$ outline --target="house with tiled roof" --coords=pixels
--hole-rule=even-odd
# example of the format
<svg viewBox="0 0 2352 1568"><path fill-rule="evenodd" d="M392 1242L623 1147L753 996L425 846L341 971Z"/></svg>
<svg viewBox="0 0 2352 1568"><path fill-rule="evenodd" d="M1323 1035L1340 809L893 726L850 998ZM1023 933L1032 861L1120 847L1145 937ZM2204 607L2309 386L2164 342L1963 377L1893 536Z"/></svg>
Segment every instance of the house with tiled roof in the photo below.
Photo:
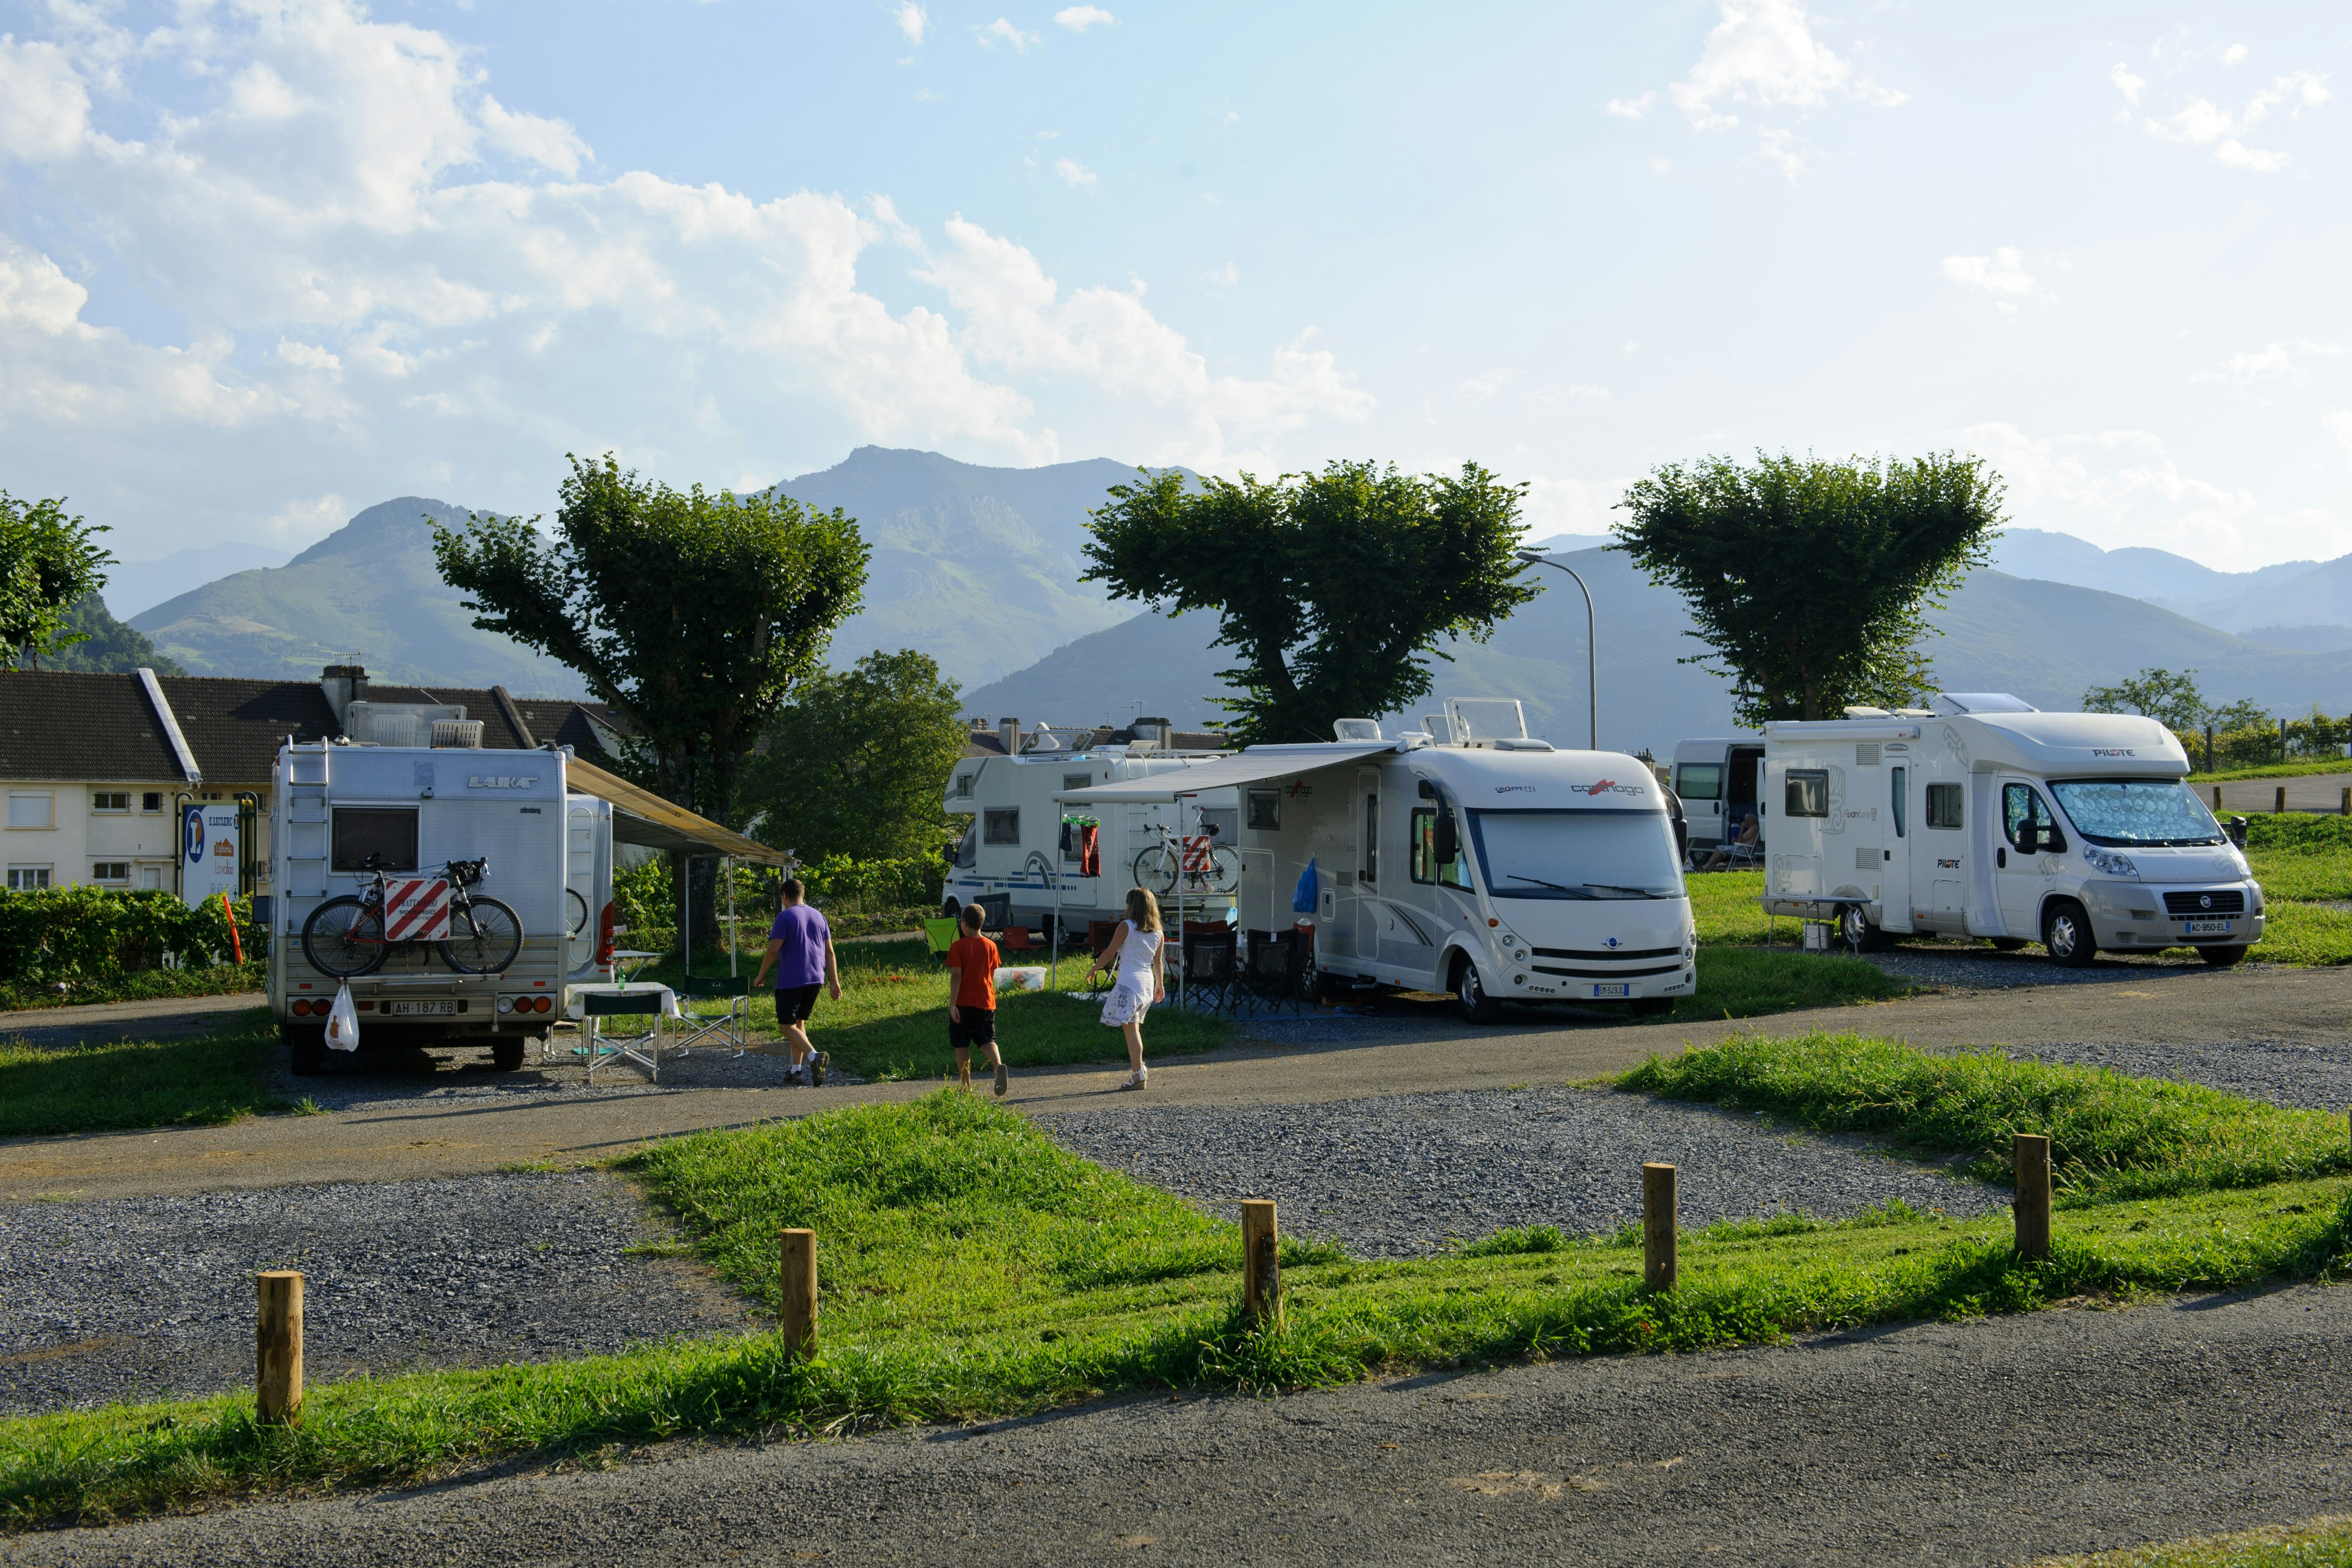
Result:
<svg viewBox="0 0 2352 1568"><path fill-rule="evenodd" d="M1179 731L1166 718L1139 717L1127 727L1040 724L1024 728L1018 717L1000 718L992 727L978 720L967 720L967 757L1014 755L1040 748L1081 751L1113 745L1149 745L1160 752L1192 752L1229 751L1235 748L1231 737L1218 731Z"/></svg>
<svg viewBox="0 0 2352 1568"><path fill-rule="evenodd" d="M0 674L0 781L7 794L6 825L0 837L8 889L87 885L173 889L177 868L179 807L189 804L234 802L245 807L244 858L249 888L266 868L271 777L278 752L287 740L432 744L435 723L455 725L438 742L509 749L568 746L592 763L615 760L625 726L602 704L513 698L504 689L390 687L372 684L362 666L327 666L320 682L20 669Z"/></svg>

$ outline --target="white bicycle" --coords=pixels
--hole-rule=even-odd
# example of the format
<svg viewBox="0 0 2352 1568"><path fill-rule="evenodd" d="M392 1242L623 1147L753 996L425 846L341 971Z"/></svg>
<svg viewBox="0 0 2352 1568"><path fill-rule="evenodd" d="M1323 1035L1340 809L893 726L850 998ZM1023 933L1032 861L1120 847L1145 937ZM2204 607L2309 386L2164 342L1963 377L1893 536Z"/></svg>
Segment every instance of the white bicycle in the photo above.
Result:
<svg viewBox="0 0 2352 1568"><path fill-rule="evenodd" d="M1160 898L1176 891L1181 878L1186 897L1236 892L1242 868L1237 850L1217 841L1217 826L1210 823L1202 834L1180 838L1163 825L1154 824L1154 829L1160 834L1160 842L1139 852L1132 865L1134 884L1147 889Z"/></svg>

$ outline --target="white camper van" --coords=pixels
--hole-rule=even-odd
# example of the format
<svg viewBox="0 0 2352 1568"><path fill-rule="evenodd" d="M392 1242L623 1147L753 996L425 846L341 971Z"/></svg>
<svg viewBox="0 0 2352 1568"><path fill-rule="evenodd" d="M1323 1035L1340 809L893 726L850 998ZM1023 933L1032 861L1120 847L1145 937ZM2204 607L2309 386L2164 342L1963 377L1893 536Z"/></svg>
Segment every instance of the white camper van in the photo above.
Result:
<svg viewBox="0 0 2352 1568"><path fill-rule="evenodd" d="M1453 700L1420 731L1390 741L1370 720L1341 720L1335 742L1259 746L1188 770L1066 792L1066 804L1094 807L1171 805L1185 792L1234 791L1242 804L1240 925L1266 932L1293 927L1295 893L1312 867L1313 961L1319 973L1453 994L1472 1021L1493 1021L1502 1002L1628 1002L1636 1012L1663 1012L1696 986L1695 926L1681 872L1682 847L1670 799L1644 763L1625 753L1560 750L1527 735L1518 702Z"/></svg>
<svg viewBox="0 0 2352 1568"><path fill-rule="evenodd" d="M2189 764L2175 736L2156 721L2137 716L2042 712L2007 694L1937 694L1930 708L1897 710L1850 708L1844 721L1767 723L1764 804L1767 910L1835 924L1848 943L1869 946L1879 933L1933 932L1989 938L2008 948L2041 940L2060 964L2086 965L2098 950L2144 951L2191 944L2212 964L2234 963L2263 932L2263 899L2244 858L2184 781Z"/></svg>
<svg viewBox="0 0 2352 1568"><path fill-rule="evenodd" d="M1688 852L1695 865L1700 855L1710 855L1722 844L1736 839L1745 817L1756 810L1764 745L1760 734L1683 741L1674 749L1672 786L1682 802L1688 824Z"/></svg>
<svg viewBox="0 0 2352 1568"><path fill-rule="evenodd" d="M1163 721L1139 720L1137 727L1160 739L1093 746L1093 730L1022 731L1014 754L960 758L946 783L945 811L971 817L945 879L941 913L952 917L967 903L988 909L993 924L1048 931L1057 913L1066 929L1083 933L1088 921L1123 918L1126 890L1140 884L1161 895L1170 891L1169 847L1178 839L1209 839L1214 847L1192 847L1208 868L1205 877L1187 878L1186 902L1202 918L1223 919L1238 889L1238 803L1231 788L1188 798L1181 814L1171 799L1064 811L1059 799L1097 785L1177 774L1233 753L1222 751L1177 752L1168 748L1174 731ZM1063 834L1065 815L1098 817L1094 873L1087 875L1079 833Z"/></svg>
<svg viewBox="0 0 2352 1568"><path fill-rule="evenodd" d="M512 959L487 973L457 967L481 957L425 941L378 942L382 962L366 973L349 976L364 1047L424 1044L486 1046L500 1069L520 1068L529 1038L544 1038L562 1012L563 986L599 976L600 948L609 944L614 809L605 799L568 793L566 752L291 742L278 753L272 797L273 899L268 912L269 1004L297 1074L315 1074L323 1063L326 1015L352 963L316 967L302 938L313 914L331 900L364 896L381 875L390 884L438 881L451 862L487 861L479 880L465 891L509 907L521 931Z"/></svg>

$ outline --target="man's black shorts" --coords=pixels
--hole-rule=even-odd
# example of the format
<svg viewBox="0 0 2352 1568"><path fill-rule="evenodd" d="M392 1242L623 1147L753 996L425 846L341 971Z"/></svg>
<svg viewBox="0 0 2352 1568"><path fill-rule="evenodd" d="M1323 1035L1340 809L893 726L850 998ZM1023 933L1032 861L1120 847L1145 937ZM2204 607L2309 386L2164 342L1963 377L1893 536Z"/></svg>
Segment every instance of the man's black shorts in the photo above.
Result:
<svg viewBox="0 0 2352 1568"><path fill-rule="evenodd" d="M996 1017L995 1010L967 1006L960 1008L961 1022L950 1018L948 1027L950 1048L965 1050L994 1043Z"/></svg>
<svg viewBox="0 0 2352 1568"><path fill-rule="evenodd" d="M806 1021L811 1016L822 984L813 984L795 987L780 987L774 992L778 1027Z"/></svg>

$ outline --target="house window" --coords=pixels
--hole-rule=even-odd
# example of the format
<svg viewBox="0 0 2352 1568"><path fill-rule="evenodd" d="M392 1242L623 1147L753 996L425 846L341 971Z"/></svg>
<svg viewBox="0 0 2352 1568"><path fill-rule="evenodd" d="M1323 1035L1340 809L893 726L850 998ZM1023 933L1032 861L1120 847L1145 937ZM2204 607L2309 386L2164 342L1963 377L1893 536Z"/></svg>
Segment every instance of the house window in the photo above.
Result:
<svg viewBox="0 0 2352 1568"><path fill-rule="evenodd" d="M1280 792L1276 790L1253 790L1247 795L1248 826L1253 829L1278 830L1280 826Z"/></svg>
<svg viewBox="0 0 2352 1568"><path fill-rule="evenodd" d="M1963 788L1958 783L1932 784L1926 785L1926 825L1932 828L1958 829L1963 827Z"/></svg>
<svg viewBox="0 0 2352 1568"><path fill-rule="evenodd" d="M7 869L7 888L13 891L24 891L47 889L50 886L50 868L47 866L9 866Z"/></svg>
<svg viewBox="0 0 2352 1568"><path fill-rule="evenodd" d="M49 792L12 792L9 797L8 813L8 826L13 829L43 829L54 826L53 795Z"/></svg>
<svg viewBox="0 0 2352 1568"><path fill-rule="evenodd" d="M160 792L143 792L141 798L141 812L147 814L160 814L163 809L163 795Z"/></svg>
<svg viewBox="0 0 2352 1568"><path fill-rule="evenodd" d="M1825 770L1791 770L1785 774L1785 815L1790 817L1826 817L1828 814L1828 775Z"/></svg>
<svg viewBox="0 0 2352 1568"><path fill-rule="evenodd" d="M126 792L95 792L92 796L91 811L95 814L127 814L130 810L130 794Z"/></svg>
<svg viewBox="0 0 2352 1568"><path fill-rule="evenodd" d="M333 812L331 867L335 871L361 871L368 868L364 863L373 856L379 861L377 868L387 870L413 870L417 868L418 813L415 808L368 808L339 807Z"/></svg>
<svg viewBox="0 0 2352 1568"><path fill-rule="evenodd" d="M165 868L151 865L141 868L141 886L146 889L160 890L164 887Z"/></svg>
<svg viewBox="0 0 2352 1568"><path fill-rule="evenodd" d="M1017 846L1022 843L1019 808L988 808L983 813L982 843L989 846Z"/></svg>
<svg viewBox="0 0 2352 1568"><path fill-rule="evenodd" d="M130 879L130 863L122 861L101 861L92 863L90 880L95 883L128 885Z"/></svg>

